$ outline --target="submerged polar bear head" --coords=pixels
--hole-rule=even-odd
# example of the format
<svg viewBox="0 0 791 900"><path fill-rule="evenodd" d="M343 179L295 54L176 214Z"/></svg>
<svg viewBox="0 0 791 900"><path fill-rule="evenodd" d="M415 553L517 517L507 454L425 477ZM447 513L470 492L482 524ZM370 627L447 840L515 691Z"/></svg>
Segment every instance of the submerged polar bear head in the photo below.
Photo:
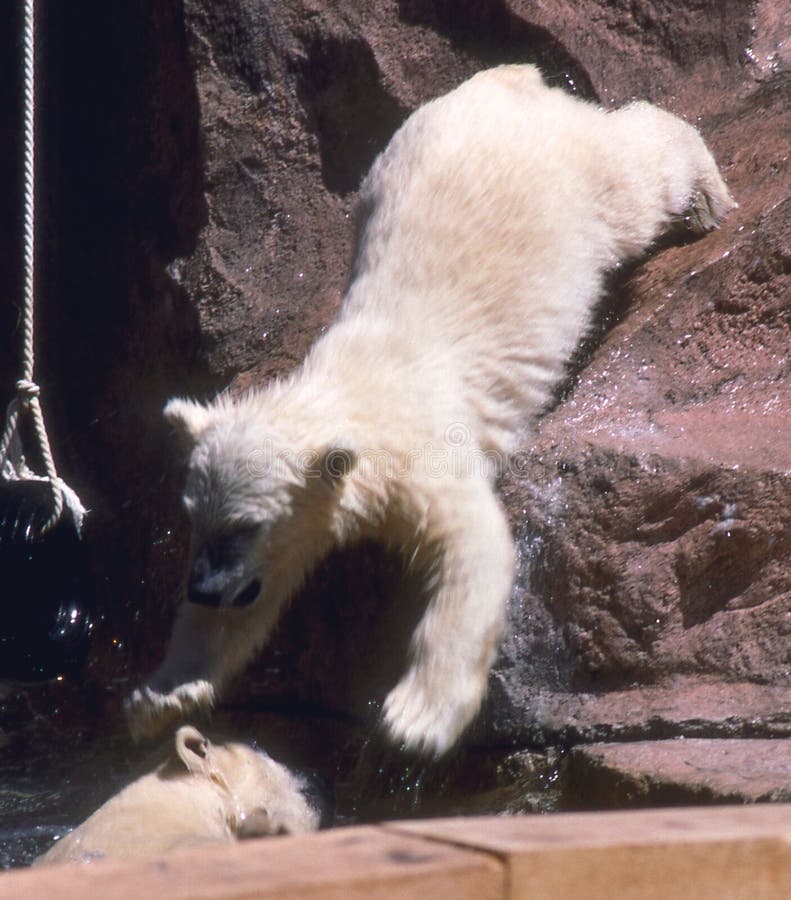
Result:
<svg viewBox="0 0 791 900"><path fill-rule="evenodd" d="M194 727L187 725L177 729L167 757L154 771L140 777L106 802L79 826L56 842L36 863L45 864L72 861L86 862L101 857L135 857L213 841L229 841L240 838L309 832L318 829L321 815L309 781L293 773L261 751L240 743L213 743Z"/></svg>

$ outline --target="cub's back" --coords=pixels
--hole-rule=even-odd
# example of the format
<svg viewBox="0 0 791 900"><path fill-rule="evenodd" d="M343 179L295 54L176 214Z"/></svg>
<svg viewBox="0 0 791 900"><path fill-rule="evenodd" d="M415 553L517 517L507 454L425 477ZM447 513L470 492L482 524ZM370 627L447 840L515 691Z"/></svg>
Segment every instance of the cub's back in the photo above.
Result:
<svg viewBox="0 0 791 900"><path fill-rule="evenodd" d="M513 335L534 323L543 295L564 281L576 282L582 269L596 266L607 242L596 218L596 168L606 137L606 113L543 83L538 70L531 66L506 66L480 73L449 94L427 104L409 118L374 165L361 190L362 223L353 280L346 306L347 313L363 310L417 325L422 333L453 342L487 326Z"/></svg>

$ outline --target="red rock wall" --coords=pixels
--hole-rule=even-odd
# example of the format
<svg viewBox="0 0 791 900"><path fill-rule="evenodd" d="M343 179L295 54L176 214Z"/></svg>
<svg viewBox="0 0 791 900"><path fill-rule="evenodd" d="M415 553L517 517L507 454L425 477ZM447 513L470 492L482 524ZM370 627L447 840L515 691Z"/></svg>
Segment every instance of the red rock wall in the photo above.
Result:
<svg viewBox="0 0 791 900"><path fill-rule="evenodd" d="M93 667L100 676L143 673L155 662L167 636L183 569L183 525L178 514L176 466L158 412L168 393L240 389L294 366L337 310L349 269L355 188L376 154L411 110L485 66L515 60L539 62L551 79L605 105L646 97L698 123L741 206L719 231L695 243L670 244L613 283L596 336L586 345L516 472L502 483L522 559L511 611L512 627L492 682L492 702L473 736L478 741L566 740L571 735L642 735L679 733L697 716L701 685L734 708L707 720L710 734L791 728L791 570L788 565L791 452L788 352L791 285L791 182L788 159L791 130L791 20L783 0L659 2L452 0L212 2L171 2L129 5L123 15L98 3L80 24L59 11L50 18L52 114L60 129L53 158L52 223L59 268L47 281L41 350L63 468L94 506L92 540L102 616ZM386 602L405 590L396 563L373 551L343 554L319 571L284 623L276 644L248 677L237 700L273 698L361 714L394 678L401 658L390 636L399 618ZM745 685L774 685L777 700L771 714L744 706ZM669 690L694 705L656 714L657 692ZM577 717L570 732L563 710Z"/></svg>
<svg viewBox="0 0 791 900"><path fill-rule="evenodd" d="M691 674L715 680L789 684L789 467L788 325L789 99L782 12L771 4L700 2L692 4L430 3L270 4L265 15L240 2L210 15L199 2L186 3L187 28L196 63L205 145L209 223L183 270L184 285L197 302L211 367L228 367L239 387L291 366L334 314L347 273L353 191L374 155L408 111L485 65L517 59L538 61L559 82L607 105L646 96L699 123L741 205L720 231L699 242L667 247L613 285L600 333L574 368L562 398L544 420L519 472L502 484L524 560L512 607L513 627L494 686L494 729L533 728L536 689L565 692L651 686ZM351 703L337 634L330 663L305 663L299 647L324 645L333 626L316 609L323 595L342 597L351 581L352 606L363 604L371 580L350 574L357 564L338 561L302 597L285 628L286 667L299 666L298 690L321 703L359 708L375 673L349 680L363 685ZM343 631L357 644L355 623L344 619Z"/></svg>

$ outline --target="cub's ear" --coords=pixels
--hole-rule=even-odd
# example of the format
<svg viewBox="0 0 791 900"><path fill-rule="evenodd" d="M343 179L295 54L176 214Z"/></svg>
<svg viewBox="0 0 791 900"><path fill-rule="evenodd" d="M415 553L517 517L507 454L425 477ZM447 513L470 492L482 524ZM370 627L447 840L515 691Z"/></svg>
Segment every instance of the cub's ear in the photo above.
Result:
<svg viewBox="0 0 791 900"><path fill-rule="evenodd" d="M197 402L180 398L172 398L165 406L163 412L165 419L175 430L179 441L186 451L192 449L212 420L212 413L211 409Z"/></svg>
<svg viewBox="0 0 791 900"><path fill-rule="evenodd" d="M185 725L178 729L175 736L175 750L178 757L189 772L194 775L208 775L211 769L209 757L211 744L206 737L193 726Z"/></svg>
<svg viewBox="0 0 791 900"><path fill-rule="evenodd" d="M337 485L350 473L357 463L358 459L357 453L349 447L334 443L318 453L315 463L311 466L309 473L314 477L318 477L326 484L333 487Z"/></svg>

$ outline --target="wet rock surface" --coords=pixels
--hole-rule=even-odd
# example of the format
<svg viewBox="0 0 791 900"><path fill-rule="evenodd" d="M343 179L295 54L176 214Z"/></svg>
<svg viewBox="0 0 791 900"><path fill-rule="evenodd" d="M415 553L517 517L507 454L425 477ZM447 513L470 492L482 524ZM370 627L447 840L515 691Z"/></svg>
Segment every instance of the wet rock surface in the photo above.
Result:
<svg viewBox="0 0 791 900"><path fill-rule="evenodd" d="M585 797L585 805L601 809L635 806L679 805L701 803L724 803L787 802L791 796L791 743L787 740L694 739L616 744L596 744L575 748L566 760L564 776L571 794Z"/></svg>
<svg viewBox="0 0 791 900"><path fill-rule="evenodd" d="M740 206L717 232L692 243L681 234L639 264L614 275L594 333L570 366L568 379L500 487L520 551L507 635L485 708L470 734L464 795L474 794L479 755L529 748L554 755L583 742L628 741L630 773L652 766L650 741L673 737L783 739L791 729L791 399L788 350L791 321L791 17L782 0L609 3L603 0L350 2L170 0L156 5L127 3L122 15L95 1L80 19L53 10L42 25L49 48L42 117L47 130L39 357L42 386L62 472L92 508L88 537L97 592L94 655L83 677L99 684L108 729L118 729L117 700L162 654L183 579L185 528L178 509L178 462L158 412L171 392L207 397L221 389L241 390L293 368L338 310L350 266L355 189L376 154L412 109L486 66L509 61L537 62L557 84L606 105L647 98L699 124ZM368 729L402 662L409 617L419 614L419 593L398 562L374 547L334 555L295 600L274 642L228 700L237 728L265 744L272 710L298 722L332 721L331 735L304 728L302 754L333 778L333 766ZM19 159L13 40L20 24L10 7L4 16L2 120L6 135L0 168L12 183ZM0 261L2 332L13 336L18 279L9 254ZM9 248L17 247L18 210L2 218ZM3 387L13 378L14 354L0 359Z"/></svg>

